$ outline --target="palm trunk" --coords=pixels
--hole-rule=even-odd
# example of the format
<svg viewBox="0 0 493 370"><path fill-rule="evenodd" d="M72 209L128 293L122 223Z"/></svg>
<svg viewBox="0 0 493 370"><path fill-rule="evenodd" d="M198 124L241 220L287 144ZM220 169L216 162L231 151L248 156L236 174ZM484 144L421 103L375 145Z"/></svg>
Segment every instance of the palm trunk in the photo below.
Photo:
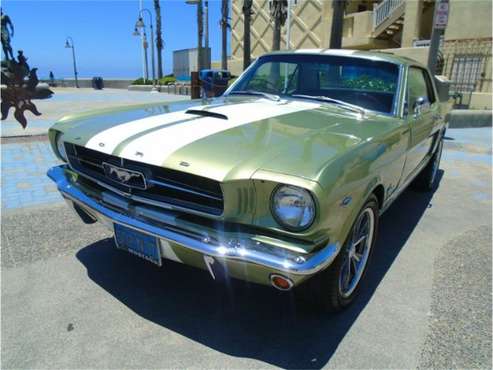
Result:
<svg viewBox="0 0 493 370"><path fill-rule="evenodd" d="M221 21L222 37L222 50L221 67L223 70L227 70L227 40L228 20L228 16L229 12L228 3L229 0L222 0L222 17Z"/></svg>
<svg viewBox="0 0 493 370"><path fill-rule="evenodd" d="M333 14L333 18L331 30L330 41L329 47L332 49L340 49L342 46L342 39L344 16L344 12L345 8L346 0L333 0L333 7L334 9Z"/></svg>
<svg viewBox="0 0 493 370"><path fill-rule="evenodd" d="M287 13L287 0L273 0L270 3L270 11L271 19L274 23L273 37L272 46L272 51L280 50L281 42L281 27L285 24Z"/></svg>
<svg viewBox="0 0 493 370"><path fill-rule="evenodd" d="M244 0L243 4L244 26L244 32L243 39L244 37L243 48L244 46L243 55L243 68L244 70L250 65L251 61L250 31L251 17L252 0Z"/></svg>
<svg viewBox="0 0 493 370"><path fill-rule="evenodd" d="M273 40L272 49L273 51L280 50L281 36L281 19L277 15L274 20Z"/></svg>
<svg viewBox="0 0 493 370"><path fill-rule="evenodd" d="M197 15L198 37L198 48L197 55L198 61L197 66L199 73L203 66L203 61L204 61L202 44L203 34L203 9L202 0L199 0L197 4Z"/></svg>
<svg viewBox="0 0 493 370"><path fill-rule="evenodd" d="M154 7L156 15L156 37L157 59L157 69L158 79L161 79L163 77L162 58L162 53L163 45L161 33L162 27L162 23L160 5L159 0L154 0ZM154 42L154 40L151 41Z"/></svg>

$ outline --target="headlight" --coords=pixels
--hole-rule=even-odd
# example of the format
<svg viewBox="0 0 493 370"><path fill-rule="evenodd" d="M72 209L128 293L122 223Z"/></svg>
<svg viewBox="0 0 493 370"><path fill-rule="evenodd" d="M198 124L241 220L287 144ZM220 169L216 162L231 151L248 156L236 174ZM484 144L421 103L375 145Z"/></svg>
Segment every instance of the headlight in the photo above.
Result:
<svg viewBox="0 0 493 370"><path fill-rule="evenodd" d="M281 185L275 189L272 198L272 212L274 217L279 224L289 230L296 231L300 231L309 227L313 222L315 215L315 205L311 194L306 190L295 186L287 185Z"/></svg>
<svg viewBox="0 0 493 370"><path fill-rule="evenodd" d="M63 140L63 135L62 133L58 133L55 140L56 142L56 146L59 156L65 161L67 161L67 157Z"/></svg>

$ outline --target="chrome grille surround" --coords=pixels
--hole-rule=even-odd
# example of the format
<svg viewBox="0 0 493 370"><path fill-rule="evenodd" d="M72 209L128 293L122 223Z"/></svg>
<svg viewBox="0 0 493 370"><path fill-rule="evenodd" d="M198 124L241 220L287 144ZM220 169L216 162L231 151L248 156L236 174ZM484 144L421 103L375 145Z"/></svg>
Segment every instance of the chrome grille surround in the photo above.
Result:
<svg viewBox="0 0 493 370"><path fill-rule="evenodd" d="M131 160L104 153L66 142L65 146L70 167L74 171L92 181L118 194L142 203L150 204L168 209L172 208L197 213L218 216L222 215L224 208L224 201L221 185L218 181L182 172ZM104 163L129 172L143 174L146 185L145 189L127 185L108 176L104 168Z"/></svg>

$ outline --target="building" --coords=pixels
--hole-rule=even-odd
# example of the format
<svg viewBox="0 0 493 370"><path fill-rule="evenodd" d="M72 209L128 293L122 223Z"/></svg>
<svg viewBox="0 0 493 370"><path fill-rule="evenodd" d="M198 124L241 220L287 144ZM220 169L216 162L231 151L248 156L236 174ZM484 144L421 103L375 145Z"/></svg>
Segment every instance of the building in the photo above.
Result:
<svg viewBox="0 0 493 370"><path fill-rule="evenodd" d="M173 73L177 80L184 81L190 81L191 71L197 71L197 58L198 48L190 48L188 49L177 50L173 51ZM203 48L203 52L204 56L203 66L210 65L211 55L211 49Z"/></svg>
<svg viewBox="0 0 493 370"><path fill-rule="evenodd" d="M450 0L449 20L441 47L441 73L452 80L451 88L464 105L480 108L491 107L491 88L492 4L491 0ZM346 5L343 29L342 48L367 50L380 49L410 57L423 63L427 63L429 41L431 37L435 0L349 0ZM290 49L328 48L332 23L333 7L333 0L297 0L292 12ZM273 27L269 11L269 0L254 0L251 28L251 49L252 59L265 53L271 51ZM241 74L243 51L243 27L242 0L233 0L231 6L232 11L231 56L229 63L232 74ZM285 45L286 25L282 31L282 45Z"/></svg>

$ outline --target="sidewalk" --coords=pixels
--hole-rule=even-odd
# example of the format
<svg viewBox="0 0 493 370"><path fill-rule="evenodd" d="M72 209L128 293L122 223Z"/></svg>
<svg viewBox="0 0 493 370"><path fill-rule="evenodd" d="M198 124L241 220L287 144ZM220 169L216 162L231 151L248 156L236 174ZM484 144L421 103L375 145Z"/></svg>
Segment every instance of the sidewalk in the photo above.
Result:
<svg viewBox="0 0 493 370"><path fill-rule="evenodd" d="M1 149L1 196L2 210L22 208L50 203L61 202L62 198L53 183L46 175L48 168L60 163L53 153L46 137L43 141L30 139L9 143L2 142Z"/></svg>
<svg viewBox="0 0 493 370"><path fill-rule="evenodd" d="M139 104L159 102L168 103L173 101L186 100L190 97L170 94L130 91L119 89L109 89L97 90L86 88L51 88L55 93L50 99L33 100L42 116L35 116L28 111L25 115L28 121L27 129L23 129L19 123L13 117L13 109L10 110L8 118L1 122L1 137L28 136L42 135L46 134L48 129L55 121L68 114L76 113L95 109L113 107L124 106L132 104Z"/></svg>

